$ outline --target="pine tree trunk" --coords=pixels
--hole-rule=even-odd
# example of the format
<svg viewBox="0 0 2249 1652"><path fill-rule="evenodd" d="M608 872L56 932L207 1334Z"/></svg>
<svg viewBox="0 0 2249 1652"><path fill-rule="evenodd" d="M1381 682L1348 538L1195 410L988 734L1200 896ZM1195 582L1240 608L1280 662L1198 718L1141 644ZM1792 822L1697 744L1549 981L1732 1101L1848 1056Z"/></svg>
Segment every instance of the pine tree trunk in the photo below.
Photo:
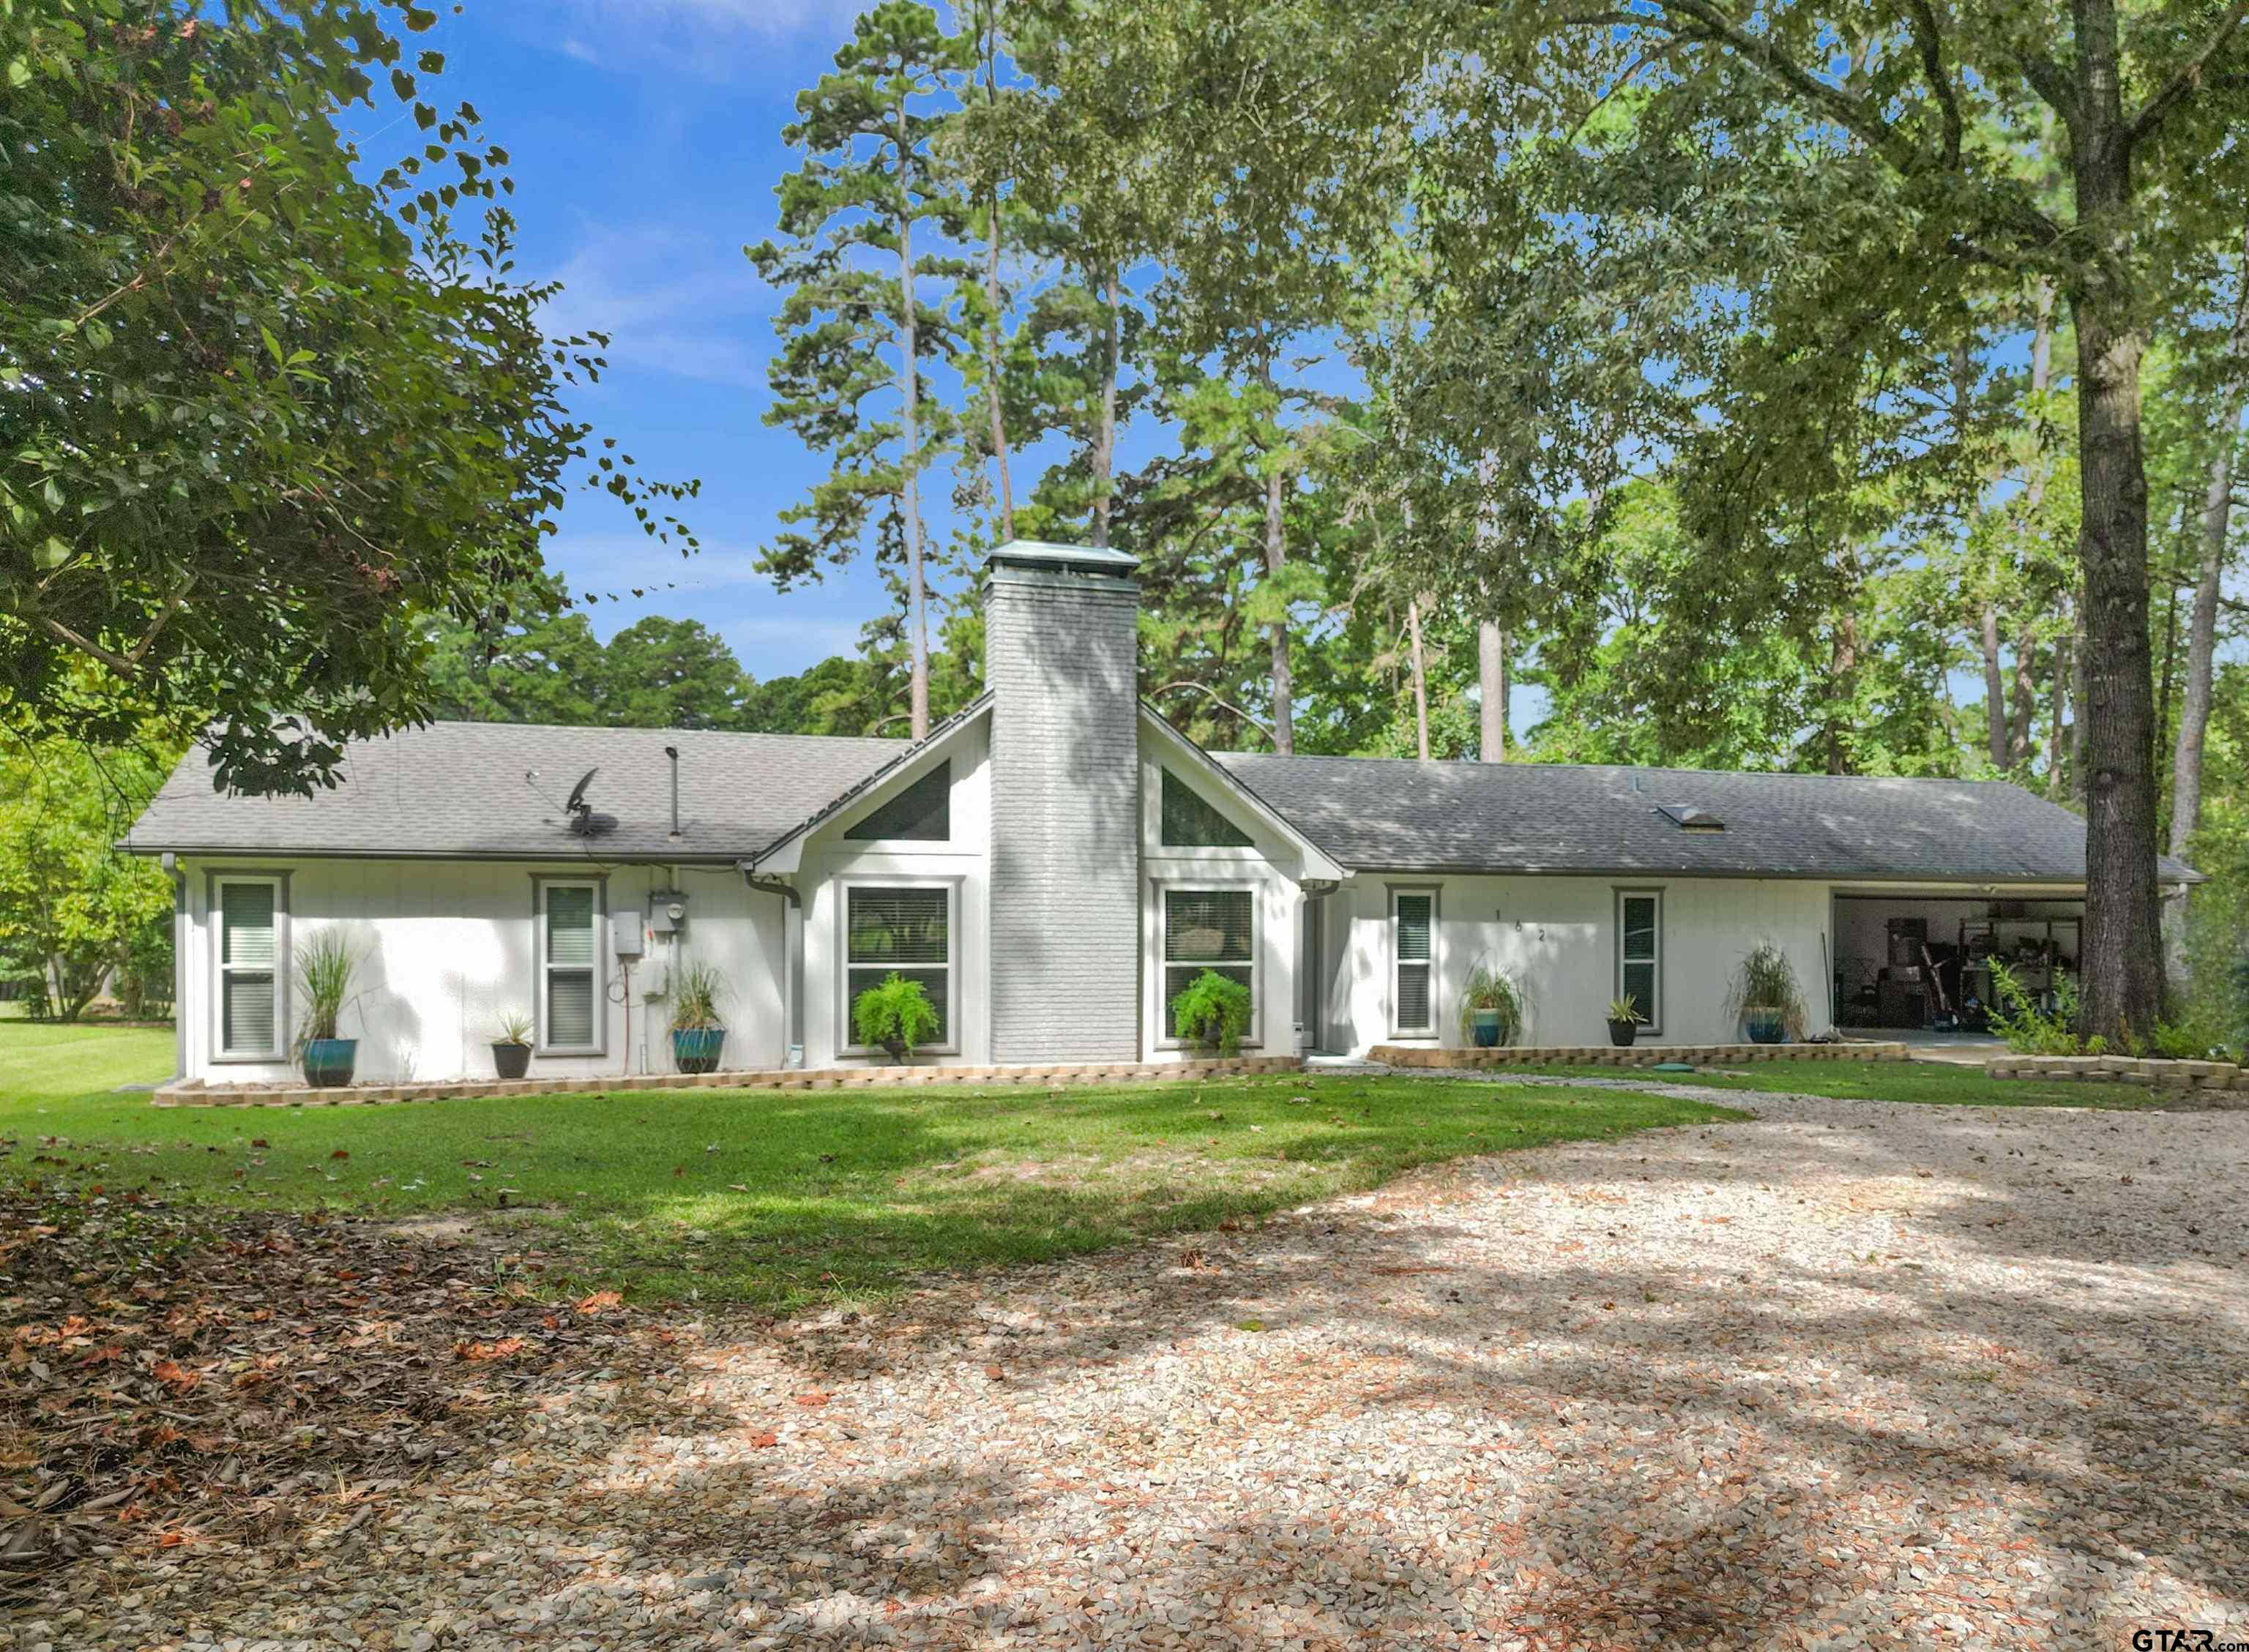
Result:
<svg viewBox="0 0 2249 1652"><path fill-rule="evenodd" d="M910 682L910 727L914 740L925 738L930 728L929 682L922 526L918 511L918 305L911 235L913 220L910 209L900 215L898 240L901 288L900 323L902 417L901 476L908 565ZM902 99L898 108L900 167L902 174L911 165L905 106Z"/></svg>
<svg viewBox="0 0 2249 1652"><path fill-rule="evenodd" d="M1487 620L1479 623L1480 759L1487 763L1505 761L1508 734L1508 706L1509 690L1505 635L1496 621Z"/></svg>
<svg viewBox="0 0 2249 1652"><path fill-rule="evenodd" d="M1104 289L1105 315L1103 360L1098 415L1091 458L1093 495L1091 540L1096 547L1107 547L1110 542L1118 382L1121 369L1120 283L1114 266L1106 271Z"/></svg>
<svg viewBox="0 0 2249 1652"><path fill-rule="evenodd" d="M1428 762L1431 756L1427 706L1426 666L1418 600L1416 596L1409 598L1407 614L1411 678L1415 709L1417 752L1420 761Z"/></svg>
<svg viewBox="0 0 2249 1652"><path fill-rule="evenodd" d="M1001 208L996 194L989 200L990 224L986 262L986 293L989 312L986 344L990 440L997 473L1001 531L1003 543L1015 538L1009 449L1001 392Z"/></svg>
<svg viewBox="0 0 2249 1652"><path fill-rule="evenodd" d="M1293 709L1288 624L1284 616L1269 624L1273 740L1276 751L1282 755L1293 755ZM1266 479L1264 560L1268 577L1277 577L1286 566L1283 508L1285 478L1276 466Z"/></svg>
<svg viewBox="0 0 2249 1652"><path fill-rule="evenodd" d="M2078 276L2070 300L2076 336L2081 497L2080 545L2085 682L2079 717L2086 730L2087 911L2081 963L2085 1029L2118 1048L2152 1032L2163 1012L2163 983L2157 879L2156 792L2153 766L2154 723L2148 627L2148 494L2141 426L2140 370L2145 335L2133 295L2118 283L2132 264L2129 136L2122 111L2117 24L2112 0L2074 0L2078 99L2072 134L2076 223L2102 243Z"/></svg>
<svg viewBox="0 0 2249 1652"><path fill-rule="evenodd" d="M2230 377L2222 395L2202 510L2200 557L2188 637L2186 671L2173 759L2172 815L2169 847L2173 856L2183 855L2201 821L2204 753L2212 701L2216 631L2230 522L2231 498L2245 398L2249 396L2249 232L2245 232L2239 286L2230 343Z"/></svg>
<svg viewBox="0 0 2249 1652"><path fill-rule="evenodd" d="M2004 771L2008 768L2008 732L2005 714L2005 681L2001 663L1998 618L1995 607L1986 600L1980 614L1982 656L1986 695L1987 753L1992 768Z"/></svg>
<svg viewBox="0 0 2249 1652"><path fill-rule="evenodd" d="M2050 686L2050 712L2051 731L2047 754L2046 794L2051 801L2061 802L2067 795L2066 728L2072 654L2066 631L2056 641ZM2068 620L2067 605L2063 619Z"/></svg>
<svg viewBox="0 0 2249 1652"><path fill-rule="evenodd" d="M2019 772L2028 765L2036 707L2037 689L2035 668L2037 642L2036 631L2032 619L2026 615L2018 634L2012 670L2012 703L2008 730L2008 767L2011 772Z"/></svg>

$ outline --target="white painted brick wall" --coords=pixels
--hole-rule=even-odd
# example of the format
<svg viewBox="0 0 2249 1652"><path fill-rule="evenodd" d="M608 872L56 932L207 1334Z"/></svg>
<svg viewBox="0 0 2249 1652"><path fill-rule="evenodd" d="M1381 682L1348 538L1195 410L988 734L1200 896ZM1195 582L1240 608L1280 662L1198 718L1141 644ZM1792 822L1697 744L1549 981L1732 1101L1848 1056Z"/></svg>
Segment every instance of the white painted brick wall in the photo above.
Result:
<svg viewBox="0 0 2249 1652"><path fill-rule="evenodd" d="M991 983L992 1058L997 1063L1121 1062L1137 1060L1139 979L1137 589L1130 580L1006 566L994 567L986 591L987 681L994 696L992 728Z"/></svg>

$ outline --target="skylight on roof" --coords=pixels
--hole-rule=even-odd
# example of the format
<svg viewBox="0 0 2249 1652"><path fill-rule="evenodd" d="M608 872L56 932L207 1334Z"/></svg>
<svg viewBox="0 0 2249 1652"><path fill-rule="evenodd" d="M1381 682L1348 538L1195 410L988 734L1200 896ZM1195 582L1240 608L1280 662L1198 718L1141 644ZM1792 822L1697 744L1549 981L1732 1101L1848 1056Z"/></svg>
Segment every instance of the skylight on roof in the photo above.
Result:
<svg viewBox="0 0 2249 1652"><path fill-rule="evenodd" d="M1701 808L1680 804L1657 805L1657 812L1683 830L1693 832L1721 832L1726 829L1724 821L1714 813Z"/></svg>

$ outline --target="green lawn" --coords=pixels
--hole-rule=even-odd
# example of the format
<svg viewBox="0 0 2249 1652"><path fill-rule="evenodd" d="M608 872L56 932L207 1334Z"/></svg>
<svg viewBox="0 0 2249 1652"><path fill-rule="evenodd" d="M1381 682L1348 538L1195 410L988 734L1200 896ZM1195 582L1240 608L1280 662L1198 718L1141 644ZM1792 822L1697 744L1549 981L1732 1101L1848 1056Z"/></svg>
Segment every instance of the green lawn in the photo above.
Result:
<svg viewBox="0 0 2249 1652"><path fill-rule="evenodd" d="M1976 1067L1929 1061L1778 1061L1731 1068L1720 1062L1689 1074L1672 1074L1597 1065L1528 1066L1513 1070L1527 1073L1597 1078L1608 1081L1670 1081L1750 1092L1792 1093L1855 1100L1968 1106L2059 1106L2124 1109L2163 1105L2162 1093L2142 1086L2116 1084L1993 1080Z"/></svg>
<svg viewBox="0 0 2249 1652"><path fill-rule="evenodd" d="M0 1177L234 1206L334 1208L382 1214L477 1213L492 1225L538 1224L541 1244L581 1260L564 1288L616 1283L645 1298L701 1295L790 1307L826 1298L881 1295L918 1273L1052 1258L1256 1216L1338 1192L1368 1189L1418 1166L1475 1154L1738 1114L1642 1093L1301 1075L1126 1087L652 1093L478 1099L357 1108L159 1109L115 1086L169 1073L172 1037L162 1030L59 1027L0 1020Z"/></svg>

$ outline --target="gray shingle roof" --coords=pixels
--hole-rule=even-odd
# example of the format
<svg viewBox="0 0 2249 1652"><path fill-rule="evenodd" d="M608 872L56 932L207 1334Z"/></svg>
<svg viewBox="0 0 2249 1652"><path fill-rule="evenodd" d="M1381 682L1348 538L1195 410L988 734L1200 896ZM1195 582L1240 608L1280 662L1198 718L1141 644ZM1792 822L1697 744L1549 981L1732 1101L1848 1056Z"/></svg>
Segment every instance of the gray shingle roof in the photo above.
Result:
<svg viewBox="0 0 2249 1652"><path fill-rule="evenodd" d="M732 859L774 840L898 757L909 743L892 739L760 735L709 731L440 723L353 745L342 767L343 785L308 799L258 799L216 793L202 754L192 751L154 799L126 840L134 850L477 858ZM598 765L588 798L597 812L616 818L615 829L588 840L567 831L561 805L580 776ZM671 839L668 744L680 750L682 838Z"/></svg>
<svg viewBox="0 0 2249 1652"><path fill-rule="evenodd" d="M1826 879L1905 879L1981 883L2081 881L2085 875L2084 822L2067 810L2005 782L1725 772L1526 764L1422 763L1403 760L1215 753L1215 760L1257 792L1334 858L1358 870L1787 875ZM1686 831L1659 811L1664 804L1706 810L1724 821L1724 831ZM2166 858L2166 879L2193 878L2191 869Z"/></svg>

